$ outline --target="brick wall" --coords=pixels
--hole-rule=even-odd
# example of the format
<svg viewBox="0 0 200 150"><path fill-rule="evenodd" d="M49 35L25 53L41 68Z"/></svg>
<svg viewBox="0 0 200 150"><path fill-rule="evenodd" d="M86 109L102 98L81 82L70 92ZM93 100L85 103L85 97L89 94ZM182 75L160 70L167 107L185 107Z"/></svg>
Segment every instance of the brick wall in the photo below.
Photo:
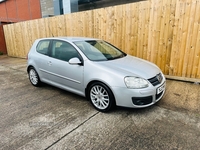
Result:
<svg viewBox="0 0 200 150"><path fill-rule="evenodd" d="M3 24L0 24L0 54L2 51L5 55L7 53L5 41L3 29Z"/></svg>
<svg viewBox="0 0 200 150"><path fill-rule="evenodd" d="M37 19L42 17L41 13L40 0L7 0L7 1L0 3L0 52L2 52L5 54L7 53L5 41L3 30L3 23L10 23L23 21L28 20Z"/></svg>
<svg viewBox="0 0 200 150"><path fill-rule="evenodd" d="M17 22L27 20L36 19L41 18L41 13L40 0L7 0L7 1L0 3L0 22Z"/></svg>

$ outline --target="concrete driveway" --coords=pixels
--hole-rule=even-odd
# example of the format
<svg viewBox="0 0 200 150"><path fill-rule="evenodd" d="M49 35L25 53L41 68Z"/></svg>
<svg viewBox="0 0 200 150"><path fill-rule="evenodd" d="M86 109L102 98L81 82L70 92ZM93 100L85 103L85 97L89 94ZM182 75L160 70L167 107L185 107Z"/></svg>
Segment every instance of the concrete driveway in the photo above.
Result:
<svg viewBox="0 0 200 150"><path fill-rule="evenodd" d="M197 84L167 80L167 90L163 99L158 103L151 107L143 109L135 109L117 108L113 111L109 113L101 113L95 110L88 101L84 98L56 88L46 85L39 88L33 87L29 82L26 71L26 59L12 58L5 56L0 56L0 149L5 150L40 150L38 149L54 150L81 149L79 150L99 149L106 150L117 149L122 150L126 149L139 150L153 150L157 149L162 150L200 150L200 86Z"/></svg>

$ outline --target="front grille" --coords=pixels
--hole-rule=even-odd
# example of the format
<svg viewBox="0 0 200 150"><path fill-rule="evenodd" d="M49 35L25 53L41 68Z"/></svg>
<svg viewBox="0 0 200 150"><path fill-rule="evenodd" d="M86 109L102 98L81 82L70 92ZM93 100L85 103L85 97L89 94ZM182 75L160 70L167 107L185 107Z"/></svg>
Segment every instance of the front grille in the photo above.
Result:
<svg viewBox="0 0 200 150"><path fill-rule="evenodd" d="M155 86L161 83L163 79L162 75L161 74L160 72L159 74L158 74L154 77L147 80L153 85L154 86Z"/></svg>

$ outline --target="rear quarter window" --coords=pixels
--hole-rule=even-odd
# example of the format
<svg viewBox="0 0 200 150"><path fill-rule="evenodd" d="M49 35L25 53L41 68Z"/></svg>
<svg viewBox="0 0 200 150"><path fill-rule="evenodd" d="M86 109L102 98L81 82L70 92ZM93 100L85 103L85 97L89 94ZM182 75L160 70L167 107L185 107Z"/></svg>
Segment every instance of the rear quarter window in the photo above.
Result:
<svg viewBox="0 0 200 150"><path fill-rule="evenodd" d="M37 52L42 54L47 55L48 54L48 50L50 42L49 40L42 40L44 41L40 41L37 46L36 49Z"/></svg>

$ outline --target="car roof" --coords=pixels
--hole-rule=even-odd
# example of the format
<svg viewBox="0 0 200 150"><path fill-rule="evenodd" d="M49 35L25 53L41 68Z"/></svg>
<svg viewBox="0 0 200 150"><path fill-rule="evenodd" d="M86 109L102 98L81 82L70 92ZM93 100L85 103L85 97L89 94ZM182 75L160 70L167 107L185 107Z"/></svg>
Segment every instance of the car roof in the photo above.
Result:
<svg viewBox="0 0 200 150"><path fill-rule="evenodd" d="M40 40L50 39L61 40L65 40L70 42L81 41L86 41L97 40L101 40L99 39L94 38L82 37L50 37L46 38L41 38Z"/></svg>

